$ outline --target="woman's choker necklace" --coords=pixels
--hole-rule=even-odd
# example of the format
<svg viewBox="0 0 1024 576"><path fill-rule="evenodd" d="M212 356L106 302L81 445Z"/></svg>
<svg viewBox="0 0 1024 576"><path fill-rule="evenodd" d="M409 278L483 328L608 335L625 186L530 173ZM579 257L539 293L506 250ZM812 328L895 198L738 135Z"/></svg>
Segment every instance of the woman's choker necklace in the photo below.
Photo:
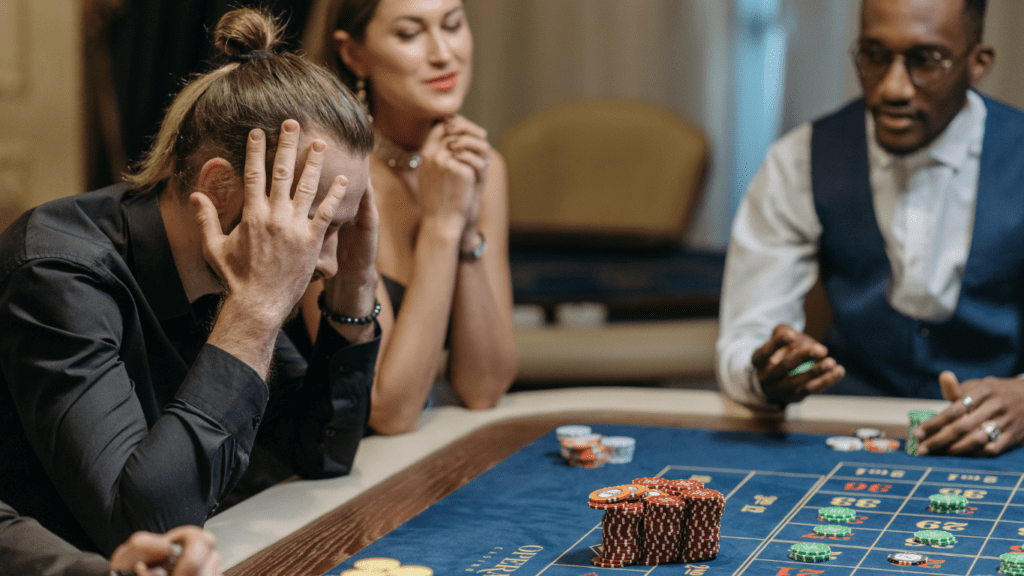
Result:
<svg viewBox="0 0 1024 576"><path fill-rule="evenodd" d="M403 148L375 129L375 140L373 152L379 158L387 164L390 168L402 170L411 170L417 168L421 162L421 158L418 151L408 151Z"/></svg>

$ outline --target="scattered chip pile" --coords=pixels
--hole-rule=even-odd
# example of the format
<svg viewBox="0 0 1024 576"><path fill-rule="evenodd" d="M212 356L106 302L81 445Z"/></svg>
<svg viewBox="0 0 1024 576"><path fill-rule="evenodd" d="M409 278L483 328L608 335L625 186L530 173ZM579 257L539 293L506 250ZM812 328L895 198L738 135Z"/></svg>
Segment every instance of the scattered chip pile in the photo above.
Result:
<svg viewBox="0 0 1024 576"><path fill-rule="evenodd" d="M966 510L969 503L968 499L962 495L946 494L934 494L929 497L929 504L928 511L941 514L963 514Z"/></svg>
<svg viewBox="0 0 1024 576"><path fill-rule="evenodd" d="M579 437L570 437L562 442L562 454L570 466L582 468L597 468L603 466L607 461L607 457L604 452L598 434Z"/></svg>
<svg viewBox="0 0 1024 576"><path fill-rule="evenodd" d="M377 558L366 558L356 561L353 568L343 571L340 576L433 576L434 572L431 568L419 565L403 565L397 559L381 557Z"/></svg>
<svg viewBox="0 0 1024 576"><path fill-rule="evenodd" d="M701 482L690 480L669 480L649 477L636 479L630 484L597 490L590 494L589 507L604 511L601 555L592 559L593 565L606 568L619 568L633 564L656 565L678 562L694 562L714 559L719 552L720 526L726 498L719 492L705 488Z"/></svg>
<svg viewBox="0 0 1024 576"><path fill-rule="evenodd" d="M864 449L869 452L876 453L889 453L898 451L901 445L897 439L880 437L878 438L871 438L864 441Z"/></svg>
<svg viewBox="0 0 1024 576"><path fill-rule="evenodd" d="M635 438L620 436L603 436L593 432L589 426L581 425L565 425L557 428L556 433L560 446L560 453L570 466L585 468L597 468L602 466L606 463L617 464L624 464L632 461L635 448Z"/></svg>
<svg viewBox="0 0 1024 576"><path fill-rule="evenodd" d="M915 410L908 413L910 422L909 423L908 434L906 444L906 453L912 455L917 455L918 444L914 434L916 430L921 424L937 414L937 412L929 410Z"/></svg>
<svg viewBox="0 0 1024 576"><path fill-rule="evenodd" d="M1024 553L1014 552L1011 552L1000 555L1000 566L998 570L1000 574L1016 576L1024 576Z"/></svg>
<svg viewBox="0 0 1024 576"><path fill-rule="evenodd" d="M873 428L858 428L851 436L833 436L826 439L826 444L834 450L843 452L864 450L875 453L886 453L898 451L901 443L896 439L886 437L883 431Z"/></svg>

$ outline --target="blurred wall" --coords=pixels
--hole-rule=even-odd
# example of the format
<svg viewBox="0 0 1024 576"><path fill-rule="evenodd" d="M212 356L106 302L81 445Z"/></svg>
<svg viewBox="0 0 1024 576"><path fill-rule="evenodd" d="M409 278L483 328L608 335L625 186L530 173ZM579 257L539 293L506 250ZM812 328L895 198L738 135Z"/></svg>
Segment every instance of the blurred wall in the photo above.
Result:
<svg viewBox="0 0 1024 576"><path fill-rule="evenodd" d="M41 202L76 193L84 187L84 141L82 133L82 29L80 0L0 0L0 229L4 228L14 214Z"/></svg>
<svg viewBox="0 0 1024 576"><path fill-rule="evenodd" d="M463 113L488 129L492 144L498 145L504 129L534 112L577 99L629 98L665 107L703 127L712 140L712 168L708 183L710 191L726 185L728 161L720 154L730 129L729 107L720 105L730 94L730 2L682 0L468 0L466 6L475 41L474 80ZM692 237L699 244L725 241L720 232L727 224L727 205L708 194L695 219Z"/></svg>

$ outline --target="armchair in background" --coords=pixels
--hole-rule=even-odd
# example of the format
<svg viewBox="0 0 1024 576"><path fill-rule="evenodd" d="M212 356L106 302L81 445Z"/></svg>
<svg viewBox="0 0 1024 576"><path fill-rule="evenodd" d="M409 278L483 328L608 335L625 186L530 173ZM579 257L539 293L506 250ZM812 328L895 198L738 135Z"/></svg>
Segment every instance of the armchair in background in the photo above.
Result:
<svg viewBox="0 0 1024 576"><path fill-rule="evenodd" d="M708 141L702 130L665 109L624 99L573 102L535 114L509 129L499 145L508 165L512 273L516 304L540 309L547 323L516 326L520 357L520 382L559 382L645 380L678 377L711 377L714 369L714 347L724 254L692 251L683 247L683 239L701 197L710 154ZM580 326L553 322L570 303L590 302L607 312L607 322Z"/></svg>

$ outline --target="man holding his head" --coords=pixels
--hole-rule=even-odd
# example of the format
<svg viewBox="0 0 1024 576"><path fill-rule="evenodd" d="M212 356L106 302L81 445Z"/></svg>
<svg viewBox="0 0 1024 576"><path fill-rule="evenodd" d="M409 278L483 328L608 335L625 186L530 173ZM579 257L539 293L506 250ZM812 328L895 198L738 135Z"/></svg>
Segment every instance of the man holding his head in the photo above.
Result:
<svg viewBox="0 0 1024 576"><path fill-rule="evenodd" d="M126 183L44 204L27 212L0 235L0 499L78 547L110 553L136 531L165 532L182 525L203 525L247 472L256 468L274 476L326 477L347 474L366 426L379 336L375 306L377 215L368 174L373 125L356 100L328 71L295 54L279 51L280 29L270 14L242 8L222 16L213 37L229 62L191 80L173 100L149 154ZM282 330L313 277L325 279L320 308L323 318L315 347L308 354Z"/></svg>
<svg viewBox="0 0 1024 576"><path fill-rule="evenodd" d="M835 113L792 130L772 147L736 215L727 260L717 364L720 386L729 396L750 406L776 409L820 392L950 399L952 405L919 428L920 453L996 454L1023 443L1024 435L1024 323L1024 114L971 89L991 70L995 51L982 40L985 0L864 0L853 58L864 96ZM835 318L823 344L803 332L803 299L820 274ZM810 360L811 370L796 369Z"/></svg>

